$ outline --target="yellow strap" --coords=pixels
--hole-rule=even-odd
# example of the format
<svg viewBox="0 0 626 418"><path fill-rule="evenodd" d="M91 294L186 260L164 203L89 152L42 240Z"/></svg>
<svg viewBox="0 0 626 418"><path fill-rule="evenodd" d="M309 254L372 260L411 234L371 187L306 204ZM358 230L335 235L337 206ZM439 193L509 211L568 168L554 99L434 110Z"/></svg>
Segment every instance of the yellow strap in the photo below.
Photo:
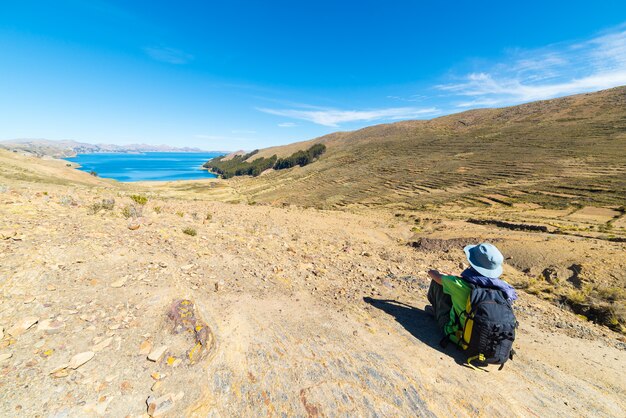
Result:
<svg viewBox="0 0 626 418"><path fill-rule="evenodd" d="M472 361L477 360L481 361L485 361L485 358L483 354L478 354L478 355L470 357L467 360L467 365L471 368L478 371L479 370L481 370L485 372L488 372L488 370L481 368L475 366L471 364Z"/></svg>

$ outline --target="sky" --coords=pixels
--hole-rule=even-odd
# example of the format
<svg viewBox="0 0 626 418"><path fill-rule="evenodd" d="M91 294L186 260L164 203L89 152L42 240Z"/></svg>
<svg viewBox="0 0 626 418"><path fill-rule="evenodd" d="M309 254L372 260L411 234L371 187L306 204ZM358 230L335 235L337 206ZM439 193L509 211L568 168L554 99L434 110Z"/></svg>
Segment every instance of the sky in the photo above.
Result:
<svg viewBox="0 0 626 418"><path fill-rule="evenodd" d="M141 143L199 147L206 150L247 150L309 139L339 130L343 131L407 119L426 119L480 107L497 107L626 85L626 1L584 1L396 1L392 0L326 1L202 1L0 0L0 139L31 138L62 139L115 144Z"/></svg>

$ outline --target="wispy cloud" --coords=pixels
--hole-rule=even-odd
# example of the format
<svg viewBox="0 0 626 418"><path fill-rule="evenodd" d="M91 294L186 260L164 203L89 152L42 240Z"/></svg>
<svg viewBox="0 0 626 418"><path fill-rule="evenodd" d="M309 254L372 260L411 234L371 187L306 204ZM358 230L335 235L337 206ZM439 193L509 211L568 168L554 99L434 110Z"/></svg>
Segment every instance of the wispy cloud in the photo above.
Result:
<svg viewBox="0 0 626 418"><path fill-rule="evenodd" d="M417 102L422 101L427 98L426 96L417 94L414 94L407 97L395 96L391 95L387 96L387 99L389 99L407 102Z"/></svg>
<svg viewBox="0 0 626 418"><path fill-rule="evenodd" d="M183 51L177 49L166 47L144 47L144 52L153 59L159 61L171 64L182 65L180 64L185 64L193 60L194 56Z"/></svg>
<svg viewBox="0 0 626 418"><path fill-rule="evenodd" d="M281 122L283 123L278 123L278 127L287 128L293 127L297 126L297 124L292 122Z"/></svg>
<svg viewBox="0 0 626 418"><path fill-rule="evenodd" d="M327 108L314 108L311 106L305 109L281 109L259 108L257 110L269 114L297 119L304 120L328 127L338 127L341 123L360 122L369 122L379 120L399 120L416 118L427 115L433 115L438 113L438 109L434 107L424 108L405 107L364 110L346 110Z"/></svg>
<svg viewBox="0 0 626 418"><path fill-rule="evenodd" d="M512 52L505 62L494 65L490 68L465 75L460 81L436 86L440 90L444 91L451 95L457 107L495 106L520 103L609 88L626 84L626 30L623 26L618 29L583 42L555 44L538 50Z"/></svg>

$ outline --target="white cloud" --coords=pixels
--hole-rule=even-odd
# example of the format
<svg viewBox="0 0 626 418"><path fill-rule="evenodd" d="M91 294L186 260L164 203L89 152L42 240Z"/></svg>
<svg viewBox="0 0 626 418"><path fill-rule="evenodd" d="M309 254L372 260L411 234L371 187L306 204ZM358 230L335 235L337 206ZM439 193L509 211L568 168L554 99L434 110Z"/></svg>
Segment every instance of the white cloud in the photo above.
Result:
<svg viewBox="0 0 626 418"><path fill-rule="evenodd" d="M288 128L297 126L297 124L292 122L283 122L278 124L278 127Z"/></svg>
<svg viewBox="0 0 626 418"><path fill-rule="evenodd" d="M411 119L426 115L433 115L438 113L438 109L434 107L426 108L400 107L398 108L389 108L365 110L348 110L321 108L308 109L280 109L258 108L259 111L270 114L280 116L309 121L321 125L331 127L337 127L342 123L382 120L392 120Z"/></svg>
<svg viewBox="0 0 626 418"><path fill-rule="evenodd" d="M458 82L440 85L435 87L461 99L456 103L457 107L493 106L513 104L605 89L626 84L626 31L623 27L617 30L580 43L563 43L532 51L515 51L505 63L500 63L482 71L468 74Z"/></svg>
<svg viewBox="0 0 626 418"><path fill-rule="evenodd" d="M194 56L183 51L171 48L165 47L147 47L143 49L147 55L156 60L159 61L171 64L177 64L175 65L185 64L193 60Z"/></svg>

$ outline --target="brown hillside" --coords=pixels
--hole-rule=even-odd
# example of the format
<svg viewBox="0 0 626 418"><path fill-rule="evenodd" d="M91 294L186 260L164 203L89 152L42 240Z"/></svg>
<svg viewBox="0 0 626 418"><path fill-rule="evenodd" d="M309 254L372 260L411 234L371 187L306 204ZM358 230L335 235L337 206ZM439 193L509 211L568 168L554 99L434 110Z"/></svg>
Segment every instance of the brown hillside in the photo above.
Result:
<svg viewBox="0 0 626 418"><path fill-rule="evenodd" d="M427 121L409 121L374 126L352 132L340 132L304 142L262 150L252 158L273 155L284 156L317 142L323 142L329 149L318 162L305 167L277 172L258 178L237 179L232 181L234 187L254 201L297 203L302 205L324 207L358 207L387 206L407 208L420 208L430 204L443 205L452 201L456 207L498 207L505 209L520 206L551 210L590 206L619 208L624 203L626 187L626 86L609 90L499 109L474 110Z"/></svg>

